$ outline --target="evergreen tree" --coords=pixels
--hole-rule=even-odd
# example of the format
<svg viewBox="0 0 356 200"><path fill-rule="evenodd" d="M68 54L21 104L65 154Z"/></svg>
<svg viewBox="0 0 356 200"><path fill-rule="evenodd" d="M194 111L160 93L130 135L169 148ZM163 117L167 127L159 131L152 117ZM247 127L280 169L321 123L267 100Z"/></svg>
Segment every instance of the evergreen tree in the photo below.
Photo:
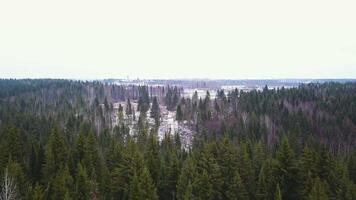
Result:
<svg viewBox="0 0 356 200"><path fill-rule="evenodd" d="M255 178L254 171L253 169L251 160L248 153L246 144L245 143L241 143L240 148L238 154L238 160L237 164L238 172L240 175L243 182L244 184L245 182L245 186L250 198L254 198L255 194L255 181L254 183Z"/></svg>
<svg viewBox="0 0 356 200"><path fill-rule="evenodd" d="M23 138L20 134L19 130L15 127L13 126L9 126L6 131L5 140L3 141L6 141L4 146L5 146L4 152L6 156L5 158L2 158L7 161L10 158L12 158L10 159L19 163L23 163L24 150L23 143L24 143Z"/></svg>
<svg viewBox="0 0 356 200"><path fill-rule="evenodd" d="M129 97L127 100L127 102L125 112L128 117L132 115L133 114L132 111L133 110L132 107L131 102Z"/></svg>
<svg viewBox="0 0 356 200"><path fill-rule="evenodd" d="M43 170L44 178L47 181L56 176L59 170L64 168L68 162L69 158L69 154L67 144L63 135L60 131L58 127L54 127L56 128L53 128L47 144L46 146Z"/></svg>
<svg viewBox="0 0 356 200"><path fill-rule="evenodd" d="M182 194L182 198L180 199L185 200L191 200L195 199L194 195L193 194L193 187L191 183L189 181L187 188L184 192L184 194Z"/></svg>
<svg viewBox="0 0 356 200"><path fill-rule="evenodd" d="M182 166L182 171L179 178L177 186L177 198L178 200L182 200L186 199L187 196L194 196L194 191L193 191L196 186L195 182L196 180L197 175L196 172L196 166L194 161L192 157L188 157L184 163L183 168Z"/></svg>
<svg viewBox="0 0 356 200"><path fill-rule="evenodd" d="M180 103L177 107L176 115L176 119L179 123L180 122L183 120L183 113L181 104Z"/></svg>
<svg viewBox="0 0 356 200"><path fill-rule="evenodd" d="M54 178L51 184L49 192L49 199L52 200L60 200L67 199L71 197L72 197L73 189L73 179L69 172L68 166L66 165L62 167L61 167L58 172L56 176Z"/></svg>
<svg viewBox="0 0 356 200"><path fill-rule="evenodd" d="M296 165L295 160L294 153L292 149L289 144L289 142L286 136L283 136L276 154L278 154L276 156L278 163L278 175L280 179L280 182L283 187L281 191L282 193L283 198L290 199L295 199L297 198L297 194L296 169Z"/></svg>
<svg viewBox="0 0 356 200"><path fill-rule="evenodd" d="M39 182L41 179L42 168L44 157L44 150L41 144L35 144L31 145L31 150L29 160L29 176L31 177L31 181L32 183Z"/></svg>
<svg viewBox="0 0 356 200"><path fill-rule="evenodd" d="M318 163L316 152L312 149L307 146L305 146L304 150L299 162L299 179L302 184L300 195L302 197L306 198L307 196L310 192L312 188L313 180L313 178L318 176L317 165L317 161Z"/></svg>
<svg viewBox="0 0 356 200"><path fill-rule="evenodd" d="M197 190L201 192L199 193L198 191L197 197L199 197L204 198L200 195L203 195L208 198L215 199L221 199L221 192L223 181L221 173L220 168L216 160L212 154L210 150L211 147L214 147L207 144L202 147L201 151L196 154L197 165L196 166L197 173L198 175L196 179L197 183ZM206 188L202 188L204 183L205 185L206 183Z"/></svg>
<svg viewBox="0 0 356 200"><path fill-rule="evenodd" d="M144 168L139 178L140 182L140 193L143 198L149 200L158 200L158 196L157 193L156 188L151 177L147 168Z"/></svg>
<svg viewBox="0 0 356 200"><path fill-rule="evenodd" d="M155 121L156 128L157 127L160 125L160 117L161 117L159 104L156 96L155 98L154 96L153 100L150 114L151 118L153 118Z"/></svg>
<svg viewBox="0 0 356 200"><path fill-rule="evenodd" d="M86 171L84 167L83 167L79 162L77 166L76 179L76 189L75 193L76 199L81 200L89 200L90 198L90 182Z"/></svg>
<svg viewBox="0 0 356 200"><path fill-rule="evenodd" d="M313 185L311 190L308 196L308 199L311 200L327 200L329 199L327 193L327 187L325 182L323 182L318 178L317 178L313 181Z"/></svg>
<svg viewBox="0 0 356 200"><path fill-rule="evenodd" d="M282 200L282 196L281 191L279 185L278 183L276 188L274 200Z"/></svg>
<svg viewBox="0 0 356 200"><path fill-rule="evenodd" d="M217 153L218 155L216 159L219 165L223 180L222 191L222 199L247 199L248 195L245 188L243 184L239 173L237 169L237 165L238 161L237 152L235 148L227 138L224 138L223 141L217 144Z"/></svg>
<svg viewBox="0 0 356 200"><path fill-rule="evenodd" d="M43 187L37 183L32 191L31 199L34 200L45 200L45 191Z"/></svg>
<svg viewBox="0 0 356 200"><path fill-rule="evenodd" d="M144 198L145 198L141 192L140 187L140 183L138 178L135 172L134 174L131 181L130 180L128 195L128 200L140 200Z"/></svg>
<svg viewBox="0 0 356 200"><path fill-rule="evenodd" d="M230 183L227 187L226 191L226 195L227 199L234 199L245 200L249 199L249 196L244 185L240 176L237 170L236 169L235 174L232 178L231 182Z"/></svg>
<svg viewBox="0 0 356 200"><path fill-rule="evenodd" d="M265 160L260 171L257 183L257 187L256 198L259 199L274 199L275 192L275 188L278 180L278 177L276 173L278 164L274 159L270 159Z"/></svg>
<svg viewBox="0 0 356 200"><path fill-rule="evenodd" d="M145 153L145 157L146 165L149 171L152 176L153 182L157 185L160 172L160 161L159 148L159 144L156 136L152 131L149 136L147 145Z"/></svg>
<svg viewBox="0 0 356 200"><path fill-rule="evenodd" d="M124 114L122 105L120 104L119 103L118 112L118 119L120 123L123 123L124 118Z"/></svg>
<svg viewBox="0 0 356 200"><path fill-rule="evenodd" d="M117 199L124 199L128 198L129 192L129 188L131 191L131 186L136 191L135 187L136 183L135 184L131 183L133 181L133 177L135 177L135 175L138 180L139 173L143 170L144 162L141 153L139 152L137 144L133 140L129 140L126 149L125 147L125 152L122 152L122 156L120 161L111 174L112 180L111 187L112 195Z"/></svg>

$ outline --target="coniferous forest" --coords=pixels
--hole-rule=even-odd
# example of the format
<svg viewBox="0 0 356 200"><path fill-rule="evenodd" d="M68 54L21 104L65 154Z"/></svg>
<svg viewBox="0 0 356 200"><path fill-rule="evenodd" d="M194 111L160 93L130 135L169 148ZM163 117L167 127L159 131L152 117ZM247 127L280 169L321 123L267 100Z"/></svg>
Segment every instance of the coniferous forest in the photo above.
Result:
<svg viewBox="0 0 356 200"><path fill-rule="evenodd" d="M81 81L46 79L28 80L2 79L0 85L0 199L57 200L77 199L82 200L159 200L280 200L345 200L356 199L356 83L318 83L302 84L294 88L267 89L246 91L236 89L228 91L218 90L215 97L211 97L209 91L201 98L195 92L190 98L182 95L184 89L178 86L119 85L95 81ZM177 122L192 129L190 144L183 145L182 134L168 130L161 138L158 132L163 107L170 111L175 111Z"/></svg>

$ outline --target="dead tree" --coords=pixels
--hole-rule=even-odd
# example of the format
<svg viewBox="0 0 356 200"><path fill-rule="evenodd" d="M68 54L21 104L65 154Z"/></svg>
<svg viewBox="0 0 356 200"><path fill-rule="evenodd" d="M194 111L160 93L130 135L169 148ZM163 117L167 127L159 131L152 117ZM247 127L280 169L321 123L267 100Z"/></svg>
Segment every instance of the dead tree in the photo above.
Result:
<svg viewBox="0 0 356 200"><path fill-rule="evenodd" d="M16 185L12 177L10 176L9 175L8 170L6 167L4 174L3 180L1 184L1 189L0 200L13 200L17 199L17 191Z"/></svg>

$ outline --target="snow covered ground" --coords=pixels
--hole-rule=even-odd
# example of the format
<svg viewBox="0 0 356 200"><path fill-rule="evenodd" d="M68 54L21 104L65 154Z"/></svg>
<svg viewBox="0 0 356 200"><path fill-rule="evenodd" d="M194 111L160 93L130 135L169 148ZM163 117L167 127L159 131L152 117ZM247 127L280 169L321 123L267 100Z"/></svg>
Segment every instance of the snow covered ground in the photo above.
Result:
<svg viewBox="0 0 356 200"><path fill-rule="evenodd" d="M176 119L176 111L170 111L166 109L166 106L160 105L161 114L161 118L160 125L158 129L158 137L161 141L166 133L174 134L175 133L179 133L181 137L183 147L188 148L191 144L193 135L193 131L189 129L189 127L184 123L179 123ZM128 119L125 113L126 102L117 102L113 104L114 109L115 113L113 117L113 126L119 124L118 110L120 103L122 107L123 105L125 123L129 126L130 130L130 134L134 134L136 130L136 126L140 115L140 113L137 109L137 102L133 101L130 103L135 111L135 116L136 120ZM147 118L148 122L152 127L154 124L154 120L150 116L150 110L147 111Z"/></svg>

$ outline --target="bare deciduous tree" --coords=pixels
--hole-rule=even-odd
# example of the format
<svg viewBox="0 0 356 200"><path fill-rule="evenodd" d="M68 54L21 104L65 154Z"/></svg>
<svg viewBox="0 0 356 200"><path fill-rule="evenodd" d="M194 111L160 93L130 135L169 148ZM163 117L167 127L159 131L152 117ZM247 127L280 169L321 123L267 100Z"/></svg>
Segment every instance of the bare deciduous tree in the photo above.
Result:
<svg viewBox="0 0 356 200"><path fill-rule="evenodd" d="M10 176L9 175L8 170L6 167L4 174L3 180L1 184L1 189L0 200L13 200L17 199L17 191L16 185L12 177Z"/></svg>

